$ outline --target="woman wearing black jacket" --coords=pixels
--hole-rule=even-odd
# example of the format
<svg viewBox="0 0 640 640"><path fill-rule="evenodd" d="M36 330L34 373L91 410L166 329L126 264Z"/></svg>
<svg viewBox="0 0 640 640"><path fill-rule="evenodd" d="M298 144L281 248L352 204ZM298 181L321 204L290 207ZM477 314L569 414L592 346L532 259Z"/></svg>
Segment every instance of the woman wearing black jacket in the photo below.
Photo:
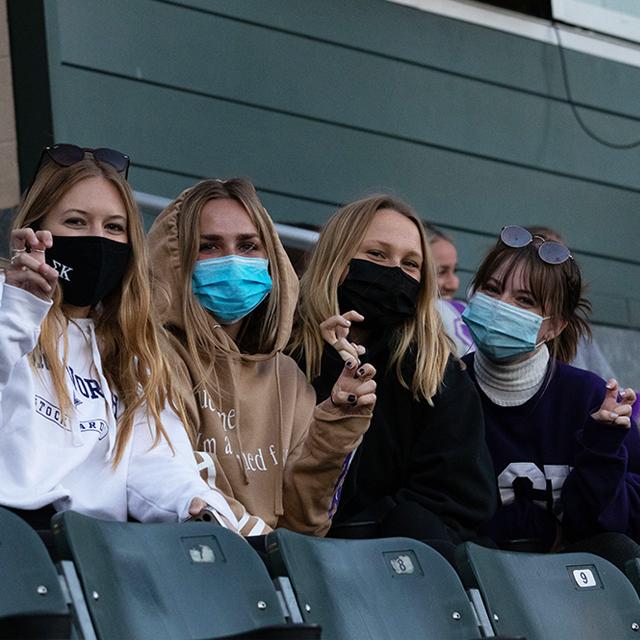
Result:
<svg viewBox="0 0 640 640"><path fill-rule="evenodd" d="M357 451L346 461L336 499L333 534L348 537L407 536L456 544L474 537L479 526L491 517L496 507L495 477L484 439L484 424L478 395L459 361L453 357L435 306L437 287L433 261L421 223L408 205L394 197L378 194L340 208L323 229L309 267L302 279L298 314L290 349L316 389L319 401L330 396L335 376L347 360L357 377L364 361L377 368L377 402L370 427Z"/></svg>

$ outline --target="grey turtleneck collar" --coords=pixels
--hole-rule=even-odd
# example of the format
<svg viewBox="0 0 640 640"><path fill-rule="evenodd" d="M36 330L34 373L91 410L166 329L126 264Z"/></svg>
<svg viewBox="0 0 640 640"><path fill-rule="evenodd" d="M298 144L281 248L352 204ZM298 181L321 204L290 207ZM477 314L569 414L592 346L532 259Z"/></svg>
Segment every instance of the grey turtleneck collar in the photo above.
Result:
<svg viewBox="0 0 640 640"><path fill-rule="evenodd" d="M482 390L495 405L506 407L521 405L535 395L542 385L546 372L550 357L547 345L543 344L540 348L533 352L531 356L520 362L506 364L493 362L477 350L474 357L474 369L477 381Z"/></svg>

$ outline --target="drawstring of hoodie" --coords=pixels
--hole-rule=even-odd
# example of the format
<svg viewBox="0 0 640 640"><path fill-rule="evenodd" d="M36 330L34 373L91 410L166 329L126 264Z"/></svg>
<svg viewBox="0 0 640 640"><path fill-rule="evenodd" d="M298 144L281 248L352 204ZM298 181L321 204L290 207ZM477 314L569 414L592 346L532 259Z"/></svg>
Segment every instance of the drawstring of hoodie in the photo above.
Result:
<svg viewBox="0 0 640 640"><path fill-rule="evenodd" d="M284 515L283 496L284 470L285 463L284 456L284 452L285 446L283 440L283 406L281 393L280 374L280 354L276 352L275 361L275 373L278 402L278 438L280 449L280 463L277 467L277 471L274 475L275 486L274 497L274 503L275 515L278 517Z"/></svg>
<svg viewBox="0 0 640 640"><path fill-rule="evenodd" d="M80 427L79 423L74 419L69 416L70 429L72 445L75 447L81 447L83 444L83 440L81 436ZM63 334L63 352L64 354L63 365L66 370L67 365L68 341L69 319L65 317L66 326L65 326ZM67 388L70 399L75 397L73 389L67 381ZM92 352L93 359L95 363L95 353ZM71 409L75 412L75 404ZM93 351L93 341L91 345Z"/></svg>
<svg viewBox="0 0 640 640"><path fill-rule="evenodd" d="M236 362L227 354L227 364L229 368L231 384L231 388L229 391L229 397L236 400L237 405L233 407L235 410L235 428L229 428L229 433L233 435L239 454L236 454L236 460L240 467L244 484L249 486L250 480L244 461L244 451L242 442L240 425L241 423L240 412L240 398L236 393L238 385L235 370ZM218 396L218 407L222 408L222 392L219 378L216 370L216 384ZM240 361L239 366L243 366Z"/></svg>
<svg viewBox="0 0 640 640"><path fill-rule="evenodd" d="M116 417L114 414L110 396L110 388L101 368L95 367L103 393L104 399L109 420L108 433L108 446L105 455L105 460L109 461L115 448L116 432ZM93 363L100 361L100 355L95 333L95 328L90 328L90 335Z"/></svg>

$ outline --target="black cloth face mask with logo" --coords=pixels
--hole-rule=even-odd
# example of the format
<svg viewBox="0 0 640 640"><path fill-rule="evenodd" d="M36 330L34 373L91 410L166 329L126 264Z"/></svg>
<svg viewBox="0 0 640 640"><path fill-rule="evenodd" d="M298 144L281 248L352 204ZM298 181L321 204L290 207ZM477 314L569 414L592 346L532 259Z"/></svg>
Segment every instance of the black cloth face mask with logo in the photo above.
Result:
<svg viewBox="0 0 640 640"><path fill-rule="evenodd" d="M338 300L341 313L354 309L365 317L364 321L357 324L365 329L376 330L394 327L415 315L420 288L420 283L406 273L399 267L382 266L367 260L352 259L349 264L349 271L344 281L338 286Z"/></svg>
<svg viewBox="0 0 640 640"><path fill-rule="evenodd" d="M62 287L64 303L80 307L94 306L120 285L129 265L131 254L131 246L127 243L123 243L97 236L53 236L53 246L45 251L45 261L59 272L59 283Z"/></svg>

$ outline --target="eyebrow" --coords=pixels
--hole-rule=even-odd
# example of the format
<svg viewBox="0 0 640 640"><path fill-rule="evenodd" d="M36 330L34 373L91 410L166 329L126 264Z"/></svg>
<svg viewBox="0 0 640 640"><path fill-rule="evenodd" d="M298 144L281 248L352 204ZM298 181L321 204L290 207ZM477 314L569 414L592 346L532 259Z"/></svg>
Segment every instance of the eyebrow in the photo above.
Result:
<svg viewBox="0 0 640 640"><path fill-rule="evenodd" d="M494 284L504 288L504 284L503 280L499 280L495 277L491 277L487 279L486 284ZM527 288L521 288L513 290L516 293L524 293L533 296L533 292Z"/></svg>
<svg viewBox="0 0 640 640"><path fill-rule="evenodd" d="M226 237L218 234L201 234L200 237L202 239L214 241L217 240L224 240ZM259 239L258 233L250 233L248 234L239 234L234 237L238 240L244 240Z"/></svg>
<svg viewBox="0 0 640 640"><path fill-rule="evenodd" d="M65 215L69 213L78 213L87 216L91 214L83 209L72 207L64 211L63 211L61 215ZM127 216L123 214L117 213L113 213L115 214L110 214L106 216L107 220L119 219L127 222Z"/></svg>
<svg viewBox="0 0 640 640"><path fill-rule="evenodd" d="M392 248L391 244L383 240L377 239L373 239L369 241L372 243L375 243L387 249ZM412 250L407 253L407 256L414 256L418 258L422 259L422 255L419 253L413 250Z"/></svg>

